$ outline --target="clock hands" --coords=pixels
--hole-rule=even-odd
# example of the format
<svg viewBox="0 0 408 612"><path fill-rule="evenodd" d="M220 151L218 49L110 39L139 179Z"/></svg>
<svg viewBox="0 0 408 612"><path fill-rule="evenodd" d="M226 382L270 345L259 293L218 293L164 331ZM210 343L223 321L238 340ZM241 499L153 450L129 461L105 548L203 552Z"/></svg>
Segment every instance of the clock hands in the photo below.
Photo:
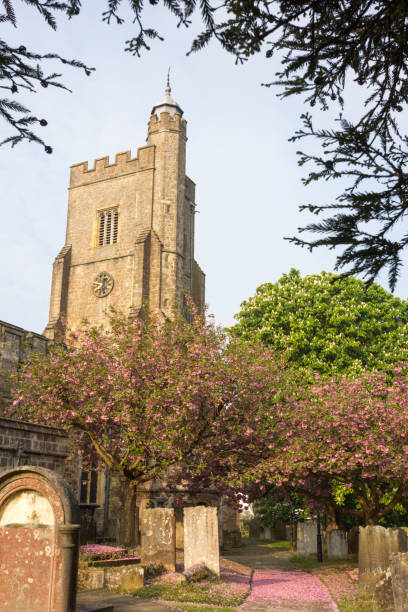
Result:
<svg viewBox="0 0 408 612"><path fill-rule="evenodd" d="M104 297L108 295L112 290L114 285L114 281L111 275L106 272L102 272L97 275L93 282L93 290L94 294L98 297Z"/></svg>

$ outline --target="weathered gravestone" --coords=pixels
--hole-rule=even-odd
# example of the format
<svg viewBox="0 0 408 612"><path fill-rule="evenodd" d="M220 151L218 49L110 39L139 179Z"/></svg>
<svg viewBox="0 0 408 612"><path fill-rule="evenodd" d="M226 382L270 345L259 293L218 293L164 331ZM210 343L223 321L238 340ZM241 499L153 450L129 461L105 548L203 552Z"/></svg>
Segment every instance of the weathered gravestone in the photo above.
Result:
<svg viewBox="0 0 408 612"><path fill-rule="evenodd" d="M304 557L309 557L313 555L317 555L317 521L308 519L303 522L297 522L297 555Z"/></svg>
<svg viewBox="0 0 408 612"><path fill-rule="evenodd" d="M26 466L0 473L0 609L9 612L74 612L76 604L76 585L78 561L79 531L79 510L72 491L59 475L45 468Z"/></svg>
<svg viewBox="0 0 408 612"><path fill-rule="evenodd" d="M348 533L348 539L347 537L348 545L348 554L358 554L359 534L359 527L355 526L357 527L352 527Z"/></svg>
<svg viewBox="0 0 408 612"><path fill-rule="evenodd" d="M259 517L254 517L249 523L249 537L254 538L259 538L261 533L261 522Z"/></svg>
<svg viewBox="0 0 408 612"><path fill-rule="evenodd" d="M163 565L168 570L174 572L176 564L176 544L175 540L176 534L174 510L171 508L152 508L144 511L141 523L141 561L144 566L151 563Z"/></svg>
<svg viewBox="0 0 408 612"><path fill-rule="evenodd" d="M408 612L408 552L391 553L391 577L395 611L398 612Z"/></svg>
<svg viewBox="0 0 408 612"><path fill-rule="evenodd" d="M218 576L220 575L218 527L217 508L213 507L198 506L184 508L184 565L186 572L194 565L204 565Z"/></svg>
<svg viewBox="0 0 408 612"><path fill-rule="evenodd" d="M286 526L284 522L280 520L277 520L274 525L274 535L273 537L278 540L285 540L286 538Z"/></svg>
<svg viewBox="0 0 408 612"><path fill-rule="evenodd" d="M268 540L272 539L272 532L270 527L264 527L261 533L261 539L265 539Z"/></svg>
<svg viewBox="0 0 408 612"><path fill-rule="evenodd" d="M378 525L376 526L360 527L359 536L359 588L376 597L376 590L377 584L387 578L386 574L391 564L391 554L395 552L407 552L407 535L401 528L385 528Z"/></svg>
<svg viewBox="0 0 408 612"><path fill-rule="evenodd" d="M327 555L329 560L338 560L347 559L347 545L346 534L344 531L335 529L337 530L331 530L327 532Z"/></svg>

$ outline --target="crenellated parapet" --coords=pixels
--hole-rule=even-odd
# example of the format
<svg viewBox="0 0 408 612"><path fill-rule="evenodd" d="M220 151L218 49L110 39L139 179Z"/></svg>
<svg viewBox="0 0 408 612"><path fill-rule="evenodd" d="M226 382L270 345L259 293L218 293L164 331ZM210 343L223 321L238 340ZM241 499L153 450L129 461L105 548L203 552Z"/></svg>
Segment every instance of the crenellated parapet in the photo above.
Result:
<svg viewBox="0 0 408 612"><path fill-rule="evenodd" d="M137 149L137 156L132 159L130 150L115 154L115 163L109 164L109 156L102 157L95 160L93 168L88 168L88 162L82 162L71 166L70 188L86 185L94 182L134 173L140 171L152 168L154 167L155 151L154 145L148 145Z"/></svg>
<svg viewBox="0 0 408 612"><path fill-rule="evenodd" d="M156 113L151 116L148 125L148 135L153 134L162 130L179 132L186 137L186 133L187 121L178 113L171 114L168 112L161 112L158 118Z"/></svg>

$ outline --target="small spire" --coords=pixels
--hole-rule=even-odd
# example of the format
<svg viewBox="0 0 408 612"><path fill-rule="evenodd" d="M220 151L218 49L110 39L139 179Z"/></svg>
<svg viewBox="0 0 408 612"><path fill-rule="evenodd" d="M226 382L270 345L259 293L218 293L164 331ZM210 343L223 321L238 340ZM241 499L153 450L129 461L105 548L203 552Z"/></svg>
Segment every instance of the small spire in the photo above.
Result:
<svg viewBox="0 0 408 612"><path fill-rule="evenodd" d="M170 82L170 67L168 68L167 79L167 85L165 89L165 91L166 95L170 95L171 91Z"/></svg>
<svg viewBox="0 0 408 612"><path fill-rule="evenodd" d="M164 99L159 102L153 107L152 112L152 116L155 112L158 118L161 112L169 112L170 116L171 116L176 112L183 116L183 111L177 103L173 99L170 94L171 94L170 77L170 67L168 68Z"/></svg>

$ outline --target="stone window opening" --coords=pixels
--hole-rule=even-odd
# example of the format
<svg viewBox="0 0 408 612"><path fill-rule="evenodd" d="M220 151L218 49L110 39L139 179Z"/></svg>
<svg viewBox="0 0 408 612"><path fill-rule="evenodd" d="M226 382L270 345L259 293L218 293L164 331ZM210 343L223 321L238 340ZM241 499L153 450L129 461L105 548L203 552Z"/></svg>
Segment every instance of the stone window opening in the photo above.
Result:
<svg viewBox="0 0 408 612"><path fill-rule="evenodd" d="M97 493L98 473L95 469L90 471L82 471L81 474L80 499L80 503L89 504L95 504L97 500Z"/></svg>
<svg viewBox="0 0 408 612"><path fill-rule="evenodd" d="M118 232L119 212L117 207L98 212L98 246L103 246L117 243L118 237Z"/></svg>

